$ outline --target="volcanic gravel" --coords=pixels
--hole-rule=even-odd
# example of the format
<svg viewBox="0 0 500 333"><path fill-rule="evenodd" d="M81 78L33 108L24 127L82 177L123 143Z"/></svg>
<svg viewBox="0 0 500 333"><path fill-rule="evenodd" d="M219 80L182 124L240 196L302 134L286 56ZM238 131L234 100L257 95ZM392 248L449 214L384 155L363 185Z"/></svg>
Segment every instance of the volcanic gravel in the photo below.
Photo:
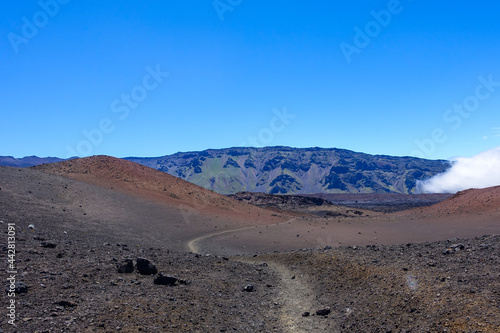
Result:
<svg viewBox="0 0 500 333"><path fill-rule="evenodd" d="M6 332L291 332L500 332L500 236L487 236L465 239L453 239L436 242L342 247L225 257L204 253L181 252L186 246L171 235L204 235L213 222L185 224L173 206L166 209L141 199L132 199L123 193L32 170L0 168L0 242L4 255L8 252L8 224L15 224L16 327L7 324L6 307L11 297L3 296L1 331ZM460 210L468 193L438 207L440 214L447 214L454 204ZM491 192L488 203L496 213L496 192ZM1 276L8 291L7 259ZM176 223L160 223L163 212L166 220L176 213ZM466 213L473 217L474 210L468 209ZM475 206L485 208L483 201ZM156 223L147 224L154 216ZM206 243L217 238L205 238ZM250 209L244 214L253 215Z"/></svg>
<svg viewBox="0 0 500 333"><path fill-rule="evenodd" d="M346 247L321 250L303 250L263 255L253 258L257 262L275 263L289 268L288 279L301 279L302 283L310 286L314 293L314 301L309 309L300 310L313 313L320 308L328 307L332 312L323 319L328 331L349 332L500 332L500 239L499 235L478 237L471 239L455 239L439 242L386 246ZM315 327L315 322L304 317L310 327Z"/></svg>
<svg viewBox="0 0 500 333"><path fill-rule="evenodd" d="M136 332L220 332L228 331L249 332L264 332L283 331L276 313L281 305L275 304L277 280L274 273L267 268L257 270L250 265L220 257L170 251L166 248L155 248L127 243L106 243L94 242L88 238L42 230L35 225L33 231L24 223L16 223L16 259L17 281L27 285L27 293L17 293L15 297L17 318L15 328L3 321L2 328L8 332L107 332L113 331ZM159 270L158 274L140 274L136 268L137 258L146 258ZM118 264L129 258L134 264L134 271L130 273L118 273ZM161 275L174 277L174 284L156 284L154 279ZM252 293L243 290L247 284L254 285ZM3 240L0 244L6 254L7 243ZM42 246L49 240L55 247ZM6 228L5 221L0 226Z"/></svg>

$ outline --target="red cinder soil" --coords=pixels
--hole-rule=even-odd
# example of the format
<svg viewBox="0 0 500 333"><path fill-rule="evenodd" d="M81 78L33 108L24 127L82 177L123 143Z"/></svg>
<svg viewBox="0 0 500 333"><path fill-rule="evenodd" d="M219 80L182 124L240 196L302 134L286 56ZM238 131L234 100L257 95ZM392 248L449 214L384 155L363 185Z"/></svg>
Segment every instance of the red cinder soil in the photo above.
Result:
<svg viewBox="0 0 500 333"><path fill-rule="evenodd" d="M276 220L275 213L249 205L245 204L157 170L125 160L107 156L94 156L90 157L32 167L36 170L59 175L84 182L133 195L148 200L152 200L172 206L180 206L186 209L193 209L204 214L217 215L223 215L227 217L247 217L257 223L265 223Z"/></svg>
<svg viewBox="0 0 500 333"><path fill-rule="evenodd" d="M493 187L484 189L473 189L460 192L445 200L434 205L386 214L364 211L360 216L344 216L316 218L309 216L296 217L284 223L248 228L230 233L226 232L199 240L198 246L208 252L223 253L248 253L255 250L265 252L304 248L321 248L325 246L360 245L388 245L415 242L435 241L456 238L466 238L492 234L500 234L500 187ZM309 209L324 209L314 207Z"/></svg>
<svg viewBox="0 0 500 333"><path fill-rule="evenodd" d="M493 216L500 216L500 186L496 186L482 189L470 189L458 192L450 198L443 201L432 206L421 209L412 210L411 212L417 214L441 216L448 215L473 216L479 215L484 216L490 215Z"/></svg>
<svg viewBox="0 0 500 333"><path fill-rule="evenodd" d="M499 263L500 235L499 188L464 191L436 205L386 214L335 206L330 212L339 215L323 217L306 213L311 207L292 213L263 209L230 199L163 173L130 162L102 156L25 169L0 167L0 225L4 230L0 245L7 254L7 225L16 225L16 280L27 286L16 297L17 328L1 325L4 331L37 332L228 332L500 332ZM140 274L137 267L130 273L121 272L126 262L137 265L139 257L149 259L164 274ZM160 278L171 280L173 275L177 282L168 286L155 283Z"/></svg>

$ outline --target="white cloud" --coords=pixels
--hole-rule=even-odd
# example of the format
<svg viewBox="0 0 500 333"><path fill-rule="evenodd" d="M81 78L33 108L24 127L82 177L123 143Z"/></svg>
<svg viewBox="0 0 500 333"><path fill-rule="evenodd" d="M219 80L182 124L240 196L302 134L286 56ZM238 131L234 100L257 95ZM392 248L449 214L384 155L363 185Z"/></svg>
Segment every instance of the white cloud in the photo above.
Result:
<svg viewBox="0 0 500 333"><path fill-rule="evenodd" d="M423 193L454 193L465 189L474 188L483 188L493 186L500 185L500 146L469 158L460 157L455 159L452 163L452 167L443 173L437 175L427 180L417 182L417 191Z"/></svg>

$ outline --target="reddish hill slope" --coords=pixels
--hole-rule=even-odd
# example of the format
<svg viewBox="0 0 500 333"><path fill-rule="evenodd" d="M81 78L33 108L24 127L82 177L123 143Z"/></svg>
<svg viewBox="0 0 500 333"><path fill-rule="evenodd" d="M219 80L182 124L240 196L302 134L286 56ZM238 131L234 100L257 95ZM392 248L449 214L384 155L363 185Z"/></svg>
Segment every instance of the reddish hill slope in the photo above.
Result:
<svg viewBox="0 0 500 333"><path fill-rule="evenodd" d="M98 186L126 193L144 199L158 202L184 210L195 211L199 213L232 218L243 218L255 224L263 224L281 221L273 212L240 202L154 169L125 160L107 156L93 156L87 158L83 158L51 164L40 165L32 168L48 173L59 175Z"/></svg>
<svg viewBox="0 0 500 333"><path fill-rule="evenodd" d="M431 206L423 208L419 208L408 211L411 212L417 212L426 216L430 215L433 216L459 216L472 215L476 216L483 215L491 215L500 216L500 186L496 186L482 189L470 189L458 192L450 198Z"/></svg>
<svg viewBox="0 0 500 333"><path fill-rule="evenodd" d="M415 208L394 213L351 217L333 217L325 219L298 219L287 223L242 230L237 233L229 234L220 233L199 240L197 246L208 251L228 254L227 248L243 251L248 248L258 252L266 252L287 250L291 248L304 248L349 245L353 246L368 245L415 243L460 238L470 238L485 235L500 234L500 187L493 187L484 189L474 189L461 192L433 206Z"/></svg>

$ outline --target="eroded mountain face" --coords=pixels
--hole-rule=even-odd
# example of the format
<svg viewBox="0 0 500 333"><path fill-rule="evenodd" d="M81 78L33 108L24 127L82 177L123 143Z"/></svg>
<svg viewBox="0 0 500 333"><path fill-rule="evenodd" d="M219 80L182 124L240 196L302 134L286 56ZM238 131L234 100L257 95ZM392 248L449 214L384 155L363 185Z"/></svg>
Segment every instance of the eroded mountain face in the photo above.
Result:
<svg viewBox="0 0 500 333"><path fill-rule="evenodd" d="M429 160L410 157L397 157L381 155L372 155L334 148L297 148L281 147L247 148L214 149L197 152L178 153L156 158L138 158L132 157L127 159L162 171L223 194L233 194L240 191L249 191L279 194L323 193L414 193L416 181L428 178L449 168L449 162L442 160Z"/></svg>

